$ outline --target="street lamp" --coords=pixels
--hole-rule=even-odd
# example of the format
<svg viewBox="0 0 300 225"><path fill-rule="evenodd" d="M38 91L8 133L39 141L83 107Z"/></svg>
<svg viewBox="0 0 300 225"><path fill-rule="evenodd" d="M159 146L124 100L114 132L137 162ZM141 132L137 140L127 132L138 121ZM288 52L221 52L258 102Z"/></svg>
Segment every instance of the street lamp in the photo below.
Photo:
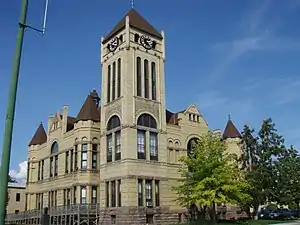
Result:
<svg viewBox="0 0 300 225"><path fill-rule="evenodd" d="M27 11L28 7L28 0L22 0L22 4L20 16L19 26L16 44L15 54L13 63L13 67L11 76L11 80L9 92L9 97L6 116L5 125L2 154L2 159L0 173L0 178L1 182L0 189L0 225L5 225L5 219L6 201L2 200L7 198L7 192L8 178L10 162L11 148L13 128L17 90L19 74L20 65L24 34L25 28L29 28L42 33L45 33L46 19L47 18L48 0L46 0L44 15L43 25L42 30L37 29L26 24Z"/></svg>

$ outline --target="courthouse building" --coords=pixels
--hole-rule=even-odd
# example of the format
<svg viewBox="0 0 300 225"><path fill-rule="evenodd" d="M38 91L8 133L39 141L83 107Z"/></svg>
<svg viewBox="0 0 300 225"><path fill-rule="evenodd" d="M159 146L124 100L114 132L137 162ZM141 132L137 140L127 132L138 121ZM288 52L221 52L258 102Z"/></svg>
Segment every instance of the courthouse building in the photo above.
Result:
<svg viewBox="0 0 300 225"><path fill-rule="evenodd" d="M194 104L187 105L186 109L179 112L172 112L166 109L165 66L166 55L164 32L159 32L135 10L131 9L101 41L101 60L102 76L101 93L92 90L86 97L77 115L69 115L68 106L63 106L62 111L49 116L47 125L40 124L29 144L28 153L28 173L26 191L26 212L18 215L18 219L24 219L26 214L26 223L38 223L35 212L47 207L53 223L61 224L70 224L76 220L87 223L101 221L108 224L113 223L119 224L162 223L178 222L186 209L175 202L176 194L171 190L176 184L181 175L178 170L181 166L178 159L192 149L192 141L209 130L208 124L201 113ZM230 119L221 135L228 144L228 150L240 154L239 140L240 134Z"/></svg>

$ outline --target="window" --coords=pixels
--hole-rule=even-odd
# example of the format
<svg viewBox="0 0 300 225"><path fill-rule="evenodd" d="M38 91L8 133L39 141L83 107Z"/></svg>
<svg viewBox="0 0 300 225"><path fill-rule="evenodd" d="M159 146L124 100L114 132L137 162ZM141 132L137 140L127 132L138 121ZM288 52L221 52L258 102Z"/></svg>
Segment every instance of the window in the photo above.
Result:
<svg viewBox="0 0 300 225"><path fill-rule="evenodd" d="M155 206L160 206L160 199L159 186L159 182L157 179L155 182Z"/></svg>
<svg viewBox="0 0 300 225"><path fill-rule="evenodd" d="M73 191L73 204L76 204L77 202L76 196L77 194L76 190L77 190L76 186L74 186Z"/></svg>
<svg viewBox="0 0 300 225"><path fill-rule="evenodd" d="M65 188L63 194L63 199L64 201L63 205L66 205L67 199L67 193L66 195L67 190Z"/></svg>
<svg viewBox="0 0 300 225"><path fill-rule="evenodd" d="M107 136L107 162L111 162L112 160L112 151L113 145L112 134L111 134Z"/></svg>
<svg viewBox="0 0 300 225"><path fill-rule="evenodd" d="M68 173L69 165L69 152L66 152L65 155L65 173Z"/></svg>
<svg viewBox="0 0 300 225"><path fill-rule="evenodd" d="M137 136L138 144L138 159L146 159L145 148L145 142L146 132L142 130L138 130Z"/></svg>
<svg viewBox="0 0 300 225"><path fill-rule="evenodd" d="M121 205L121 180L119 180L118 183L117 191L118 195L118 207L121 207L122 203Z"/></svg>
<svg viewBox="0 0 300 225"><path fill-rule="evenodd" d="M86 170L87 168L87 144L85 143L86 144L82 144L81 147L81 169Z"/></svg>
<svg viewBox="0 0 300 225"><path fill-rule="evenodd" d="M137 75L137 96L142 96L142 79L141 75L142 77L141 72L141 58L139 57L137 57L136 69Z"/></svg>
<svg viewBox="0 0 300 225"><path fill-rule="evenodd" d="M98 154L97 150L98 146L97 144L92 144L92 169L97 169L97 160Z"/></svg>
<svg viewBox="0 0 300 225"><path fill-rule="evenodd" d="M41 163L41 180L43 180L44 172L44 160L42 160Z"/></svg>
<svg viewBox="0 0 300 225"><path fill-rule="evenodd" d="M38 177L37 179L39 182L40 178L41 166L41 162L39 160L38 165Z"/></svg>
<svg viewBox="0 0 300 225"><path fill-rule="evenodd" d="M16 202L20 202L20 193L16 193Z"/></svg>
<svg viewBox="0 0 300 225"><path fill-rule="evenodd" d="M58 156L57 154L54 158L55 162L54 160L54 176L57 176L58 174Z"/></svg>
<svg viewBox="0 0 300 225"><path fill-rule="evenodd" d="M151 71L152 87L152 100L156 100L156 66L154 62L152 62L151 65Z"/></svg>
<svg viewBox="0 0 300 225"><path fill-rule="evenodd" d="M19 210L15 210L15 214L18 214L19 212Z"/></svg>
<svg viewBox="0 0 300 225"><path fill-rule="evenodd" d="M78 165L78 145L75 145L74 160L74 170L77 171Z"/></svg>
<svg viewBox="0 0 300 225"><path fill-rule="evenodd" d="M50 160L50 175L48 176L52 177L53 175L53 157L51 157Z"/></svg>
<svg viewBox="0 0 300 225"><path fill-rule="evenodd" d="M138 206L143 206L143 181L142 179L138 179Z"/></svg>
<svg viewBox="0 0 300 225"><path fill-rule="evenodd" d="M109 207L110 206L110 202L108 201L110 201L109 196L109 182L106 182L106 207Z"/></svg>
<svg viewBox="0 0 300 225"><path fill-rule="evenodd" d="M111 102L110 101L111 84L111 67L109 64L108 68L108 72L107 77L108 75L107 80L107 103Z"/></svg>
<svg viewBox="0 0 300 225"><path fill-rule="evenodd" d="M73 161L74 153L73 148L70 152L70 172L73 172Z"/></svg>
<svg viewBox="0 0 300 225"><path fill-rule="evenodd" d="M148 63L149 64L147 59L145 59L144 62L144 96L145 98L149 98L149 67Z"/></svg>
<svg viewBox="0 0 300 225"><path fill-rule="evenodd" d="M112 203L112 207L116 207L116 183L117 182L113 181L111 183L111 195Z"/></svg>
<svg viewBox="0 0 300 225"><path fill-rule="evenodd" d="M56 141L52 144L51 149L51 154L59 153L58 152L58 148L59 150L58 145L58 143Z"/></svg>
<svg viewBox="0 0 300 225"><path fill-rule="evenodd" d="M54 206L57 206L57 191L54 191Z"/></svg>
<svg viewBox="0 0 300 225"><path fill-rule="evenodd" d="M121 59L119 58L117 62L118 63L117 67L118 65L118 70L117 85L117 97L119 98L121 95Z"/></svg>
<svg viewBox="0 0 300 225"><path fill-rule="evenodd" d="M92 186L91 201L92 204L96 204L97 202L97 186Z"/></svg>
<svg viewBox="0 0 300 225"><path fill-rule="evenodd" d="M115 134L115 160L120 160L121 158L121 131L117 131Z"/></svg>
<svg viewBox="0 0 300 225"><path fill-rule="evenodd" d="M150 160L158 160L157 149L158 149L157 142L157 133L151 132L150 133Z"/></svg>
<svg viewBox="0 0 300 225"><path fill-rule="evenodd" d="M145 185L146 185L145 190L146 188L146 194L145 192L146 198L146 206L153 206L152 195L152 180L146 180Z"/></svg>
<svg viewBox="0 0 300 225"><path fill-rule="evenodd" d="M115 94L116 88L116 64L117 63L113 62L112 75L112 100L115 100L116 95L115 97L116 92Z"/></svg>
<svg viewBox="0 0 300 225"><path fill-rule="evenodd" d="M137 34L134 34L134 41L137 42L139 41L139 34L135 33Z"/></svg>
<svg viewBox="0 0 300 225"><path fill-rule="evenodd" d="M198 140L197 138L193 138L189 140L187 147L187 152L188 156L192 155L194 151L195 145L196 143L197 145Z"/></svg>
<svg viewBox="0 0 300 225"><path fill-rule="evenodd" d="M70 205L71 203L71 189L67 189L67 205Z"/></svg>
<svg viewBox="0 0 300 225"><path fill-rule="evenodd" d="M112 130L121 126L120 120L118 116L114 115L116 116L112 116L109 120L107 126L107 131L108 131Z"/></svg>
<svg viewBox="0 0 300 225"><path fill-rule="evenodd" d="M82 186L81 188L81 192L80 195L81 193L80 200L81 205L82 204L86 204L87 203L86 200L87 200L86 197L86 193L87 191L86 186Z"/></svg>
<svg viewBox="0 0 300 225"><path fill-rule="evenodd" d="M147 114L143 114L138 118L137 125L141 126L155 129L157 128L157 124L156 121L151 115Z"/></svg>

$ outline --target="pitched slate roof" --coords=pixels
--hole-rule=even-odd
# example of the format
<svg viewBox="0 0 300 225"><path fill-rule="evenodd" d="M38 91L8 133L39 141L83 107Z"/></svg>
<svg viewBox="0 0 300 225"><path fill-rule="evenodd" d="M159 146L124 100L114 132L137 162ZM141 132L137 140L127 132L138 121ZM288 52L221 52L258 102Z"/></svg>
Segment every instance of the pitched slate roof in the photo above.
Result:
<svg viewBox="0 0 300 225"><path fill-rule="evenodd" d="M40 123L40 124L32 138L28 145L29 146L35 145L39 145L44 143L47 142L47 135L44 128L42 123Z"/></svg>
<svg viewBox="0 0 300 225"><path fill-rule="evenodd" d="M79 112L76 118L76 122L79 121L84 121L91 120L95 122L100 122L100 119L99 110L96 105L95 101L93 100L93 96L90 94L89 94L86 99Z"/></svg>
<svg viewBox="0 0 300 225"><path fill-rule="evenodd" d="M161 34L148 22L134 9L130 9L126 14L117 24L112 30L105 38L103 41L103 43L107 42L110 39L117 33L124 29L125 29L126 20L126 16L129 16L129 20L130 26L131 27L146 33L157 38L161 39L163 38Z"/></svg>
<svg viewBox="0 0 300 225"><path fill-rule="evenodd" d="M222 136L224 138L222 139L231 138L237 138L237 137L241 138L241 134L240 133L234 124L231 119L229 119L226 126Z"/></svg>

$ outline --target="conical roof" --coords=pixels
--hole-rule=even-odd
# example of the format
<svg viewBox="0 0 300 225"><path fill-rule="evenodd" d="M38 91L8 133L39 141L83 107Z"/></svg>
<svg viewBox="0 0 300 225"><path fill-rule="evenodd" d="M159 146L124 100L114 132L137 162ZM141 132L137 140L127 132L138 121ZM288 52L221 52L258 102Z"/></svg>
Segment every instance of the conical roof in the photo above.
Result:
<svg viewBox="0 0 300 225"><path fill-rule="evenodd" d="M110 39L117 33L124 29L125 29L126 19L127 16L129 16L129 23L131 27L146 33L155 37L161 39L163 38L161 34L147 21L134 9L130 9L126 14L117 24L112 30L105 38L103 41L103 43L107 42Z"/></svg>
<svg viewBox="0 0 300 225"><path fill-rule="evenodd" d="M222 136L224 138L222 139L231 138L237 138L237 137L241 138L241 134L240 133L234 124L231 119L229 119L226 126Z"/></svg>
<svg viewBox="0 0 300 225"><path fill-rule="evenodd" d="M93 98L91 94L89 94L86 99L79 112L76 119L76 123L78 121L84 121L91 120L95 122L100 122L100 118L99 111Z"/></svg>
<svg viewBox="0 0 300 225"><path fill-rule="evenodd" d="M42 123L40 123L40 124L32 138L28 145L29 146L35 145L39 145L44 143L47 142L47 135L44 128Z"/></svg>

